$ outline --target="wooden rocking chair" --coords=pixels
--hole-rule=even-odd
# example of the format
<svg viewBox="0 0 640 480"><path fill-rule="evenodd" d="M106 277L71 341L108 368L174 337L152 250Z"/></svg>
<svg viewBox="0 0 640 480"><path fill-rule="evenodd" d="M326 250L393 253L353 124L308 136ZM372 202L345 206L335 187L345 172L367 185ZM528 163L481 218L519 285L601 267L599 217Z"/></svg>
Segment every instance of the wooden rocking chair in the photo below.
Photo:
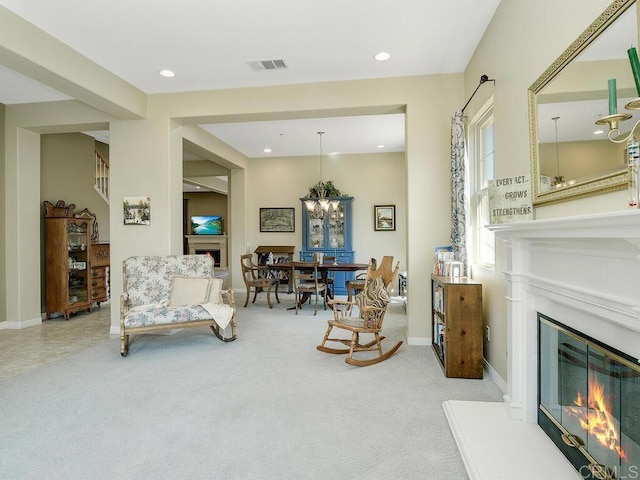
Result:
<svg viewBox="0 0 640 480"><path fill-rule="evenodd" d="M383 353L381 341L386 337L379 335L390 298L390 294L399 270L399 261L392 271L393 256L384 256L378 269L374 270L370 262L363 291L356 295L355 302L333 299L329 303L333 310L334 319L328 321L328 327L322 343L316 347L320 351L333 354L348 354L345 362L352 365L365 366L376 364L389 358L399 349L403 342L399 342L388 351ZM351 332L351 339L337 338L331 338L330 335L334 327L346 330ZM377 351L379 356L373 358L360 360L353 357L355 352ZM360 334L373 334L375 338L370 343L360 344ZM350 347L348 348L331 348L326 346L327 341L339 342Z"/></svg>

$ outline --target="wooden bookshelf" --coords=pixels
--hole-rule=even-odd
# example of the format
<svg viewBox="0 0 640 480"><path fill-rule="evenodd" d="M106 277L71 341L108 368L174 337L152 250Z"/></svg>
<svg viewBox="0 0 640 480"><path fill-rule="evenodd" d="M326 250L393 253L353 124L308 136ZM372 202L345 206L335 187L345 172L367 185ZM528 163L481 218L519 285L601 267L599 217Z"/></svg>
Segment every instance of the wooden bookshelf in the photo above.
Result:
<svg viewBox="0 0 640 480"><path fill-rule="evenodd" d="M482 299L482 285L465 277L455 278L432 275L432 317L431 321L432 339L432 347L442 367L446 377L461 378L483 378Z"/></svg>

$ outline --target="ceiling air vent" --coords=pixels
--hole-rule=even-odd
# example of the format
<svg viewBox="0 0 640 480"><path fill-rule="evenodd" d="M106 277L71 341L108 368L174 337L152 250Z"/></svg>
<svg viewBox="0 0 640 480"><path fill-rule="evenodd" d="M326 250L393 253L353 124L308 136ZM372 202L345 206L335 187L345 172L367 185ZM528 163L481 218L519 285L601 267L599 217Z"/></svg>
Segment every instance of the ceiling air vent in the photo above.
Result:
<svg viewBox="0 0 640 480"><path fill-rule="evenodd" d="M286 69L288 68L284 60L280 59L275 60L261 60L249 61L247 62L250 67L253 71L269 71Z"/></svg>

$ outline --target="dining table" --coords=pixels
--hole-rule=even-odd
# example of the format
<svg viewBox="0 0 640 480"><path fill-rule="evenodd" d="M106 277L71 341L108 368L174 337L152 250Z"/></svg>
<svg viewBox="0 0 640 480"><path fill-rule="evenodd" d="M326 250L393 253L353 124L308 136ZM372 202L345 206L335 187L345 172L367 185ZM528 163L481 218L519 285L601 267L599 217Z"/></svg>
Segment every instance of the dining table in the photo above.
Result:
<svg viewBox="0 0 640 480"><path fill-rule="evenodd" d="M318 264L318 271L320 274L322 283L327 283L327 279L329 272L336 271L358 271L367 270L369 264L365 263L345 262L342 263L338 262L326 262ZM268 264L266 265L269 269L277 272L280 271L291 271L292 267L292 262L278 262L276 263ZM332 299L334 294L329 290L327 292L327 298ZM301 305L308 299L303 297L303 299L297 299ZM294 304L294 306L287 309L291 310L297 307Z"/></svg>

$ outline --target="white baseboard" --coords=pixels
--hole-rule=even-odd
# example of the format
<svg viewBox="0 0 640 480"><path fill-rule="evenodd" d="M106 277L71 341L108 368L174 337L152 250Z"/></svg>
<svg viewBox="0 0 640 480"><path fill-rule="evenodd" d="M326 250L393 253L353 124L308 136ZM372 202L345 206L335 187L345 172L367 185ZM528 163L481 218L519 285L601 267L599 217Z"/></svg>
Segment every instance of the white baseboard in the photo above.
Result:
<svg viewBox="0 0 640 480"><path fill-rule="evenodd" d="M433 343L432 342L430 337L407 337L407 342L409 345L424 346L429 346Z"/></svg>
<svg viewBox="0 0 640 480"><path fill-rule="evenodd" d="M486 358L483 358L484 370L485 374L490 377L503 394L507 395L507 384L492 366L487 362Z"/></svg>
<svg viewBox="0 0 640 480"><path fill-rule="evenodd" d="M31 319L22 321L8 321L0 322L0 329L21 329L28 328L34 326L41 325L43 320L39 317Z"/></svg>

